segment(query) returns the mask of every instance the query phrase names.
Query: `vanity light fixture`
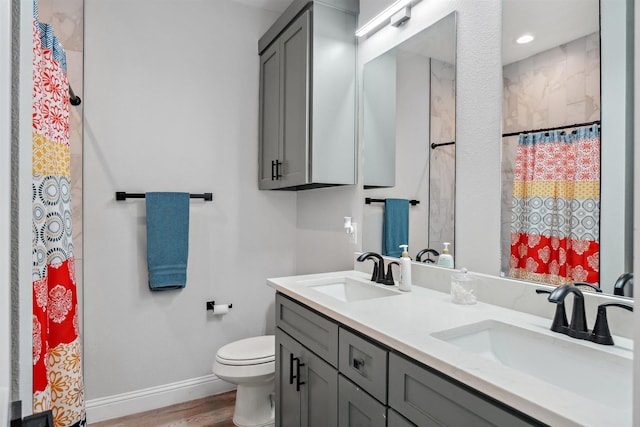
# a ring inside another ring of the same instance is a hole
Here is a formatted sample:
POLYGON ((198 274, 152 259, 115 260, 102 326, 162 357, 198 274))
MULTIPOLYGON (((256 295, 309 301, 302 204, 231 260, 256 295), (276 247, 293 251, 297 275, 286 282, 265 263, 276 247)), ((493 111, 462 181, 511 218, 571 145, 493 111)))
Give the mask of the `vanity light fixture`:
POLYGON ((407 21, 410 17, 410 6, 418 2, 415 0, 397 0, 357 30, 354 34, 358 37, 363 37, 390 23, 395 26, 398 26, 407 21))
POLYGON ((533 41, 535 37, 531 34, 524 34, 522 35, 516 39, 516 43, 520 44, 524 44, 529 43, 533 41))

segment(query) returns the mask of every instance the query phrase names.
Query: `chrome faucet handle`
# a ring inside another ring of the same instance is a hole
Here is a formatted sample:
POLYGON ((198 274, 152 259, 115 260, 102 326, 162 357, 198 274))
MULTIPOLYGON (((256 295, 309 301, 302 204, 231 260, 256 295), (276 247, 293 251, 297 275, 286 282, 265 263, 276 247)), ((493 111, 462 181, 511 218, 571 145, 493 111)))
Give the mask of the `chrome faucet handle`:
MULTIPOLYGON (((556 303, 556 309, 553 321, 550 329, 555 332, 565 333, 569 326, 566 314, 565 306, 563 301, 556 303)), ((536 294, 551 294, 551 291, 540 289, 536 289, 536 294)))
POLYGON ((623 308, 629 311, 633 311, 633 307, 631 305, 620 303, 605 303, 599 305, 598 308, 596 320, 593 330, 589 338, 593 342, 605 345, 613 345, 614 342, 609 329, 606 311, 606 308, 612 306, 623 308))
POLYGON ((395 285, 394 279, 393 277, 392 266, 395 265, 399 266, 399 262, 393 261, 389 263, 387 268, 387 272, 385 276, 383 284, 388 285, 395 285))

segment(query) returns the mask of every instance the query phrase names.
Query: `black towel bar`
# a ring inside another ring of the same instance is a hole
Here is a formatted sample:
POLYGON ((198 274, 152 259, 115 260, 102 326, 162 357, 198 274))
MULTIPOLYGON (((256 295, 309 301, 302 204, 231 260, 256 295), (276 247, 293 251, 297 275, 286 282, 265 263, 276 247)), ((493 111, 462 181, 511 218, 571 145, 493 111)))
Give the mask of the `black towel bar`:
MULTIPOLYGON (((145 198, 145 193, 134 193, 120 192, 116 192, 116 201, 123 201, 129 198, 145 198)), ((204 201, 212 201, 213 199, 212 193, 204 193, 202 194, 190 194, 190 198, 195 199, 204 199, 204 201)))
MULTIPOLYGON (((365 204, 370 204, 373 202, 385 203, 386 199, 378 199, 367 197, 365 199, 365 204)), ((409 200, 410 205, 414 206, 420 203, 418 200, 412 199, 413 200, 409 200)))

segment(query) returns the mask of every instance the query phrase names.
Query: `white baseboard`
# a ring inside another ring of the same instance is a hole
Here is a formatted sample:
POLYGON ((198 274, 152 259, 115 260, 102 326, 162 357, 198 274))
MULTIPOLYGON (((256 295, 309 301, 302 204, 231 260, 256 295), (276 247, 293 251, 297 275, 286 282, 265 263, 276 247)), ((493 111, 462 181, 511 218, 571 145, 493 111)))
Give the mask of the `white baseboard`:
POLYGON ((149 388, 86 401, 87 420, 89 424, 168 406, 217 394, 234 389, 234 385, 221 380, 216 375, 210 375, 149 388))

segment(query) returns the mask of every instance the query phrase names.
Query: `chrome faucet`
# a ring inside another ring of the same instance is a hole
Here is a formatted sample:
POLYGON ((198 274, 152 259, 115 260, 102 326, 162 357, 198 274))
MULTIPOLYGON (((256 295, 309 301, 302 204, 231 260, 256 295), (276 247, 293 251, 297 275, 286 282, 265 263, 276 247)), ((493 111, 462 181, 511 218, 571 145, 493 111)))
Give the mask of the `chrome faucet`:
POLYGON ((423 249, 417 253, 416 258, 416 262, 435 263, 435 260, 431 259, 429 255, 440 256, 439 252, 433 249, 427 248, 429 249, 423 249), (427 254, 427 258, 423 261, 421 258, 426 252, 427 254))
POLYGON ((369 259, 374 260, 374 266, 372 274, 371 281, 378 283, 385 283, 385 271, 384 260, 381 255, 374 252, 363 252, 357 259, 358 262, 363 262, 369 259))
POLYGON ((571 319, 568 327, 560 325, 552 325, 552 330, 568 335, 575 338, 584 339, 588 339, 589 333, 587 326, 584 303, 584 297, 582 291, 574 285, 568 285, 559 287, 552 291, 547 300, 556 304, 564 304, 565 297, 570 293, 574 293, 573 307, 571 319))

